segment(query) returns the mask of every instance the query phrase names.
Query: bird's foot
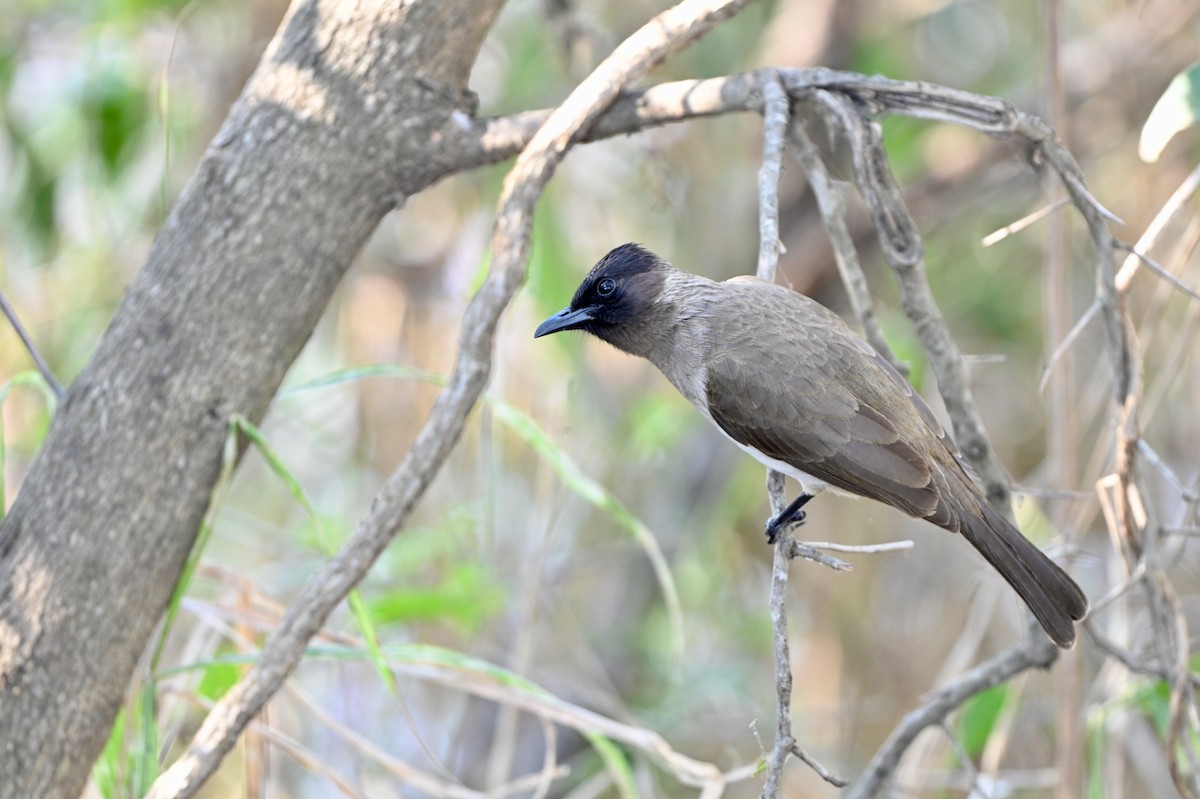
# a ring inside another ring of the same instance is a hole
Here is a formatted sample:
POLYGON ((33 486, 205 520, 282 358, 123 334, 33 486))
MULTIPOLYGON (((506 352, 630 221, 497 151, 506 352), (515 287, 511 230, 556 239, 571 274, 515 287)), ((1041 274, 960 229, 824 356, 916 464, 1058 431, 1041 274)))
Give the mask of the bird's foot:
POLYGON ((777 515, 767 521, 765 529, 768 543, 774 545, 782 532, 792 526, 802 525, 806 518, 806 513, 802 509, 805 504, 814 497, 809 494, 801 494, 789 505, 777 515))

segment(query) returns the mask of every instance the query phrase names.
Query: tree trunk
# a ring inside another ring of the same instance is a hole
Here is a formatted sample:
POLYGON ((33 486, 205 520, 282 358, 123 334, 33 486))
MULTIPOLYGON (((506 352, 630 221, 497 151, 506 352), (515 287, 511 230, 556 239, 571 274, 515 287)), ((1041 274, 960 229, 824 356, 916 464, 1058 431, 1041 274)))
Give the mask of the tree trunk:
POLYGON ((297 0, 173 211, 88 366, 74 382, 0 532, 0 785, 4 796, 73 797, 80 793, 119 708, 135 667, 180 575, 215 480, 232 413, 259 420, 291 363, 307 340, 342 275, 385 213, 455 168, 456 127, 472 110, 466 85, 470 69, 502 0, 363 0, 297 0))

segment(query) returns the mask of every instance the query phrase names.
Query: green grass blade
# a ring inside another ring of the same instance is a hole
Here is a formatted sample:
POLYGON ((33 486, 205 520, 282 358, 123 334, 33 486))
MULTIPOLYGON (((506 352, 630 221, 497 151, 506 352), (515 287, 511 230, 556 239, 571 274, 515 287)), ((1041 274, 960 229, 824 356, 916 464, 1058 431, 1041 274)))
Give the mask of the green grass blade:
POLYGON ((12 391, 17 388, 31 388, 37 390, 43 397, 51 416, 57 411, 58 397, 40 373, 35 370, 27 370, 17 374, 0 386, 0 405, 4 402, 12 391))
POLYGON ((438 385, 446 385, 447 379, 445 375, 399 364, 387 363, 373 363, 339 369, 317 378, 286 387, 279 392, 279 397, 289 397, 316 389, 338 386, 370 378, 381 377, 388 377, 406 379, 415 379, 438 385))
MULTIPOLYGON (((392 663, 418 667, 432 666, 473 675, 523 692, 542 699, 557 700, 554 694, 514 672, 477 657, 434 645, 401 643, 381 646, 390 673, 392 663)), ((622 797, 636 799, 638 792, 628 760, 621 748, 610 739, 598 733, 580 729, 581 733, 595 749, 605 767, 610 773, 622 797)), ((227 665, 252 665, 258 658, 258 653, 239 653, 235 652, 166 669, 159 674, 160 679, 227 665)), ((367 659, 374 661, 375 654, 358 648, 339 646, 308 646, 303 657, 307 660, 357 661, 367 659)))
POLYGON ((53 417, 57 409, 58 397, 40 373, 35 370, 28 370, 17 374, 0 386, 0 521, 5 516, 7 504, 6 488, 3 477, 6 461, 6 442, 3 429, 3 405, 12 391, 18 388, 32 388, 38 391, 43 397, 47 407, 48 416, 53 417))
POLYGON ((159 773, 158 752, 158 734, 156 714, 156 681, 152 678, 146 680, 142 687, 140 698, 136 703, 138 721, 136 726, 137 746, 135 752, 133 796, 146 796, 159 773))
POLYGON ((102 752, 93 767, 92 779, 102 799, 118 799, 122 780, 126 709, 122 708, 118 713, 109 737, 102 752))
POLYGON ((650 529, 601 484, 586 475, 576 463, 534 420, 511 405, 495 397, 490 397, 489 401, 497 420, 515 432, 545 461, 553 468, 565 485, 582 498, 608 514, 633 537, 642 548, 651 564, 663 595, 668 614, 675 663, 681 662, 684 644, 683 616, 677 588, 664 554, 650 529))
POLYGON ((391 694, 396 697, 400 697, 399 687, 389 663, 381 648, 376 629, 371 619, 369 611, 360 594, 357 590, 352 590, 348 596, 348 601, 354 617, 363 635, 366 644, 369 657, 391 694))
MULTIPOLYGON (((272 448, 259 428, 243 416, 236 415, 232 423, 257 449, 273 472, 284 484, 309 517, 316 529, 319 542, 326 555, 331 557, 336 554, 336 547, 329 536, 325 524, 303 486, 276 451, 272 448)), ((371 659, 390 693, 399 698, 399 693, 395 678, 380 647, 378 633, 359 591, 353 588, 348 596, 348 601, 356 622, 366 642, 371 659)))
MULTIPOLYGON (((684 644, 683 615, 676 585, 665 557, 650 529, 601 484, 588 477, 569 455, 530 417, 494 395, 486 394, 483 399, 492 409, 499 421, 518 435, 541 457, 548 462, 568 488, 600 510, 610 515, 642 548, 651 564, 664 597, 671 634, 673 659, 676 664, 681 663, 684 644)), ((319 388, 336 386, 374 377, 392 377, 419 380, 445 386, 446 376, 398 364, 378 363, 346 368, 288 388, 281 392, 281 397, 319 388)))
POLYGON ((632 770, 628 761, 621 749, 610 740, 594 733, 584 733, 584 737, 593 747, 611 776, 622 799, 637 799, 639 795, 632 770))

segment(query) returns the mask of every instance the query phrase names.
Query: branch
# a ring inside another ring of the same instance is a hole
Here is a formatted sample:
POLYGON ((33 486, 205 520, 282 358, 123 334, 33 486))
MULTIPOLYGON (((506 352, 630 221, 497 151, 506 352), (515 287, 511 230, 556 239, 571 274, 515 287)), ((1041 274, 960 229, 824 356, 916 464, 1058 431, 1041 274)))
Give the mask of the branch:
POLYGON ((881 794, 885 789, 903 754, 921 732, 931 726, 941 724, 947 716, 972 696, 1009 679, 1030 668, 1048 668, 1057 658, 1058 650, 1046 637, 1037 635, 1022 645, 1004 652, 961 676, 929 696, 922 706, 908 713, 874 756, 859 779, 842 799, 867 799, 881 794))
POLYGON ((842 197, 829 177, 826 167, 809 135, 801 118, 796 117, 789 130, 789 143, 804 169, 833 251, 838 269, 853 310, 863 328, 866 338, 875 350, 903 375, 908 375, 907 365, 901 362, 891 349, 878 322, 866 277, 859 262, 853 239, 845 219, 842 197))
MULTIPOLYGON (((758 70, 718 78, 669 82, 623 94, 586 130, 581 132, 578 142, 592 142, 681 121, 736 112, 762 111, 760 86, 768 70, 758 70)), ((519 153, 549 117, 552 108, 494 117, 472 118, 464 116, 460 117, 457 164, 459 169, 465 170, 499 163, 519 153)))
MULTIPOLYGON (((768 764, 762 795, 763 799, 775 799, 778 795, 784 767, 789 756, 795 754, 825 780, 839 788, 847 782, 835 776, 804 751, 793 738, 790 711, 792 682, 787 627, 786 596, 789 560, 798 555, 828 565, 837 570, 849 570, 849 565, 814 548, 795 542, 789 530, 783 530, 775 547, 769 604, 774 640, 777 705, 776 739, 768 764)), ((785 136, 789 125, 790 101, 777 74, 765 76, 761 89, 764 100, 764 154, 758 177, 759 197, 760 245, 756 276, 763 280, 774 283, 780 254, 778 196, 785 136)), ((768 469, 767 486, 773 516, 778 515, 784 508, 784 474, 768 469)))
POLYGON ((332 611, 363 577, 408 517, 456 443, 491 374, 494 333, 501 315, 524 281, 534 207, 545 186, 577 136, 615 100, 622 87, 737 12, 748 0, 685 0, 651 20, 621 44, 548 118, 521 154, 505 182, 491 244, 493 259, 487 278, 465 312, 460 335, 459 354, 445 389, 439 396, 426 423, 402 463, 388 479, 350 541, 304 588, 250 671, 208 714, 184 755, 157 778, 149 794, 152 799, 193 796, 233 746, 244 728, 269 700, 300 661, 306 645, 332 611))
MULTIPOLYGON (((769 598, 769 610, 773 631, 777 704, 777 720, 775 742, 769 759, 761 796, 765 799, 775 799, 778 795, 783 769, 792 744, 790 706, 793 677, 790 668, 786 599, 791 532, 785 528, 780 535, 773 552, 772 576, 769 598)), ((758 173, 760 248, 757 266, 757 278, 771 283, 775 282, 779 256, 778 219, 778 188, 781 171, 783 137, 789 114, 787 96, 777 76, 764 79, 762 90, 764 97, 764 146, 763 163, 758 173)), ((781 513, 785 505, 785 475, 769 468, 766 481, 772 517, 781 513)))
MULTIPOLYGON (((878 123, 867 120, 849 98, 826 91, 817 91, 816 100, 836 118, 851 144, 856 182, 872 217, 884 257, 897 276, 903 309, 910 320, 933 369, 954 428, 954 439, 967 460, 979 474, 989 502, 1011 519, 1011 484, 992 447, 970 389, 964 359, 933 297, 925 274, 923 241, 892 174, 878 123)), ((917 97, 898 95, 904 99, 900 106, 915 113, 917 97)), ((931 110, 939 108, 936 95, 922 89, 931 110)), ((977 121, 982 113, 965 117, 977 121)), ((957 98, 960 93, 943 90, 957 98)))

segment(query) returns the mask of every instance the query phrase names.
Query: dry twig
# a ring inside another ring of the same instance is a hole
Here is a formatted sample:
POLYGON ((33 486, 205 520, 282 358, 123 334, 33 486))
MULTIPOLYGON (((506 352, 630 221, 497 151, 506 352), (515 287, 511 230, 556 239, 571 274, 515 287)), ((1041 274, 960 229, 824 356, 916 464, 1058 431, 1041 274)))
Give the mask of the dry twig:
POLYGON ((43 379, 57 398, 61 401, 65 396, 65 390, 56 378, 36 347, 31 336, 21 322, 15 311, 4 294, 0 291, 0 310, 14 329, 43 379))
MULTIPOLYGON (((768 760, 762 795, 763 799, 774 799, 778 794, 784 767, 789 756, 794 753, 826 780, 837 786, 845 784, 807 754, 792 738, 790 707, 793 676, 790 667, 786 603, 789 559, 798 555, 841 570, 849 568, 847 564, 794 541, 789 530, 783 530, 774 548, 769 607, 773 630, 777 703, 777 718, 775 742, 768 760)), ((767 74, 761 88, 764 105, 764 156, 759 173, 760 241, 757 276, 768 282, 775 282, 780 250, 778 210, 778 192, 785 136, 789 121, 789 99, 777 75, 767 74)), ((768 470, 767 487, 773 517, 781 512, 785 506, 783 473, 768 470)))

